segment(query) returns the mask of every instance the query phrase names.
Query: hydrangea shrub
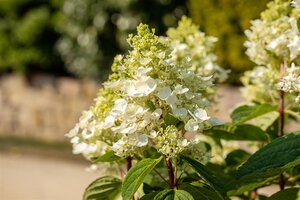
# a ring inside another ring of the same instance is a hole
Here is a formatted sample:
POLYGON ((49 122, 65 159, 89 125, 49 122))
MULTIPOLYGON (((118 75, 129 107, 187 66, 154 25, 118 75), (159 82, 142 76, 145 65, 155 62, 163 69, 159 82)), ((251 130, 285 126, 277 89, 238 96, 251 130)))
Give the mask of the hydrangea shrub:
POLYGON ((249 81, 244 90, 253 104, 238 106, 231 114, 232 121, 224 124, 209 114, 214 102, 217 84, 225 80, 228 76, 229 71, 224 70, 216 64, 216 57, 213 50, 216 39, 206 35, 186 17, 182 18, 177 28, 170 28, 165 36, 156 36, 154 30, 143 24, 139 24, 136 35, 130 34, 127 41, 131 48, 127 55, 117 55, 112 66, 112 73, 99 92, 94 104, 89 110, 83 112, 79 121, 67 135, 73 145, 73 153, 82 154, 93 163, 92 169, 112 169, 113 176, 104 176, 96 180, 88 186, 84 194, 84 199, 174 199, 179 200, 210 199, 225 200, 233 197, 237 199, 259 199, 268 197, 258 194, 257 189, 271 184, 278 184, 281 190, 269 199, 275 199, 279 196, 288 196, 290 200, 299 198, 299 193, 300 132, 284 133, 284 117, 292 115, 294 120, 298 117, 297 106, 292 100, 297 100, 294 89, 299 75, 297 64, 298 52, 295 41, 299 36, 290 34, 294 29, 293 20, 298 20, 298 2, 293 2, 294 7, 284 1, 275 0, 262 15, 262 19, 255 21, 247 34, 249 39, 246 44, 248 56, 260 66, 245 75, 245 80, 249 81), (245 142, 245 150, 236 144, 241 141, 245 142), (294 105, 285 108, 285 99, 294 105), (257 23, 267 27, 258 28, 257 23), (288 185, 290 189, 284 189, 288 185))

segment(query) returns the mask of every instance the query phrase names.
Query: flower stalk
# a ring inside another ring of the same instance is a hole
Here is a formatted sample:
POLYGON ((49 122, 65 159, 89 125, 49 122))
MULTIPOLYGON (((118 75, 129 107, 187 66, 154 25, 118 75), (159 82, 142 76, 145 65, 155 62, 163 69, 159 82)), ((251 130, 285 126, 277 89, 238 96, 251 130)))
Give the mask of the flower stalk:
MULTIPOLYGON (((284 135, 284 92, 285 91, 281 90, 279 92, 279 109, 278 107, 279 115, 279 127, 278 136, 280 137, 284 135)), ((281 81, 284 76, 285 69, 287 64, 286 65, 286 61, 283 61, 280 66, 280 80, 281 78, 281 81)), ((279 180, 279 184, 280 190, 284 190, 285 184, 285 182, 283 174, 280 174, 279 180)))
MULTIPOLYGON (((284 92, 285 91, 281 90, 279 92, 279 109, 278 107, 279 115, 279 130, 278 134, 279 136, 283 136, 284 134, 284 92)), ((284 72, 286 67, 286 63, 287 62, 283 61, 280 66, 280 78, 281 80, 284 76, 284 72)))
POLYGON ((132 158, 133 157, 129 156, 126 158, 127 164, 127 173, 129 171, 132 166, 132 158))
MULTIPOLYGON (((132 157, 130 156, 129 155, 126 159, 127 169, 127 173, 129 171, 132 166, 132 157)), ((133 195, 132 200, 135 200, 135 198, 133 195)))
POLYGON ((175 177, 173 169, 172 163, 170 158, 167 158, 165 159, 167 168, 170 181, 170 186, 172 189, 176 187, 175 181, 175 177))

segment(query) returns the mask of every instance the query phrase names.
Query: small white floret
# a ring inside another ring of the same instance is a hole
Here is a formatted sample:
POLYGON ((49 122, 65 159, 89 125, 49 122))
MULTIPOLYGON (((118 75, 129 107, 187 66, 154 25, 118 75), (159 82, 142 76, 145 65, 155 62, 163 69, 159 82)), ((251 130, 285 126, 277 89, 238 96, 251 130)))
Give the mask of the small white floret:
POLYGON ((186 117, 188 113, 187 110, 188 109, 182 108, 176 108, 172 110, 174 116, 177 117, 181 118, 186 117))
POLYGON ((189 91, 189 89, 187 88, 183 88, 183 86, 179 84, 175 86, 175 88, 174 93, 179 94, 183 94, 189 91))
POLYGON ((139 60, 141 65, 145 65, 149 64, 152 60, 151 58, 142 58, 139 60))
POLYGON ((115 118, 112 116, 110 115, 106 117, 104 122, 103 127, 105 129, 109 128, 113 126, 115 122, 115 118))
POLYGON ((135 124, 133 124, 121 130, 120 133, 125 134, 129 134, 135 132, 137 129, 137 125, 135 124))
POLYGON ((173 94, 166 99, 166 103, 173 109, 177 108, 176 107, 176 103, 178 102, 178 99, 176 95, 174 94, 173 94))
POLYGON ((198 110, 197 108, 194 112, 194 115, 198 121, 200 123, 206 120, 210 119, 210 118, 207 114, 207 112, 203 109, 198 108, 198 110))
POLYGON ((90 130, 84 129, 81 134, 84 139, 88 139, 92 137, 94 135, 95 131, 95 127, 91 127, 91 128, 88 129, 90 130))
POLYGON ((79 139, 81 139, 77 136, 74 137, 69 141, 73 144, 78 144, 79 143, 79 139))
POLYGON ((157 95, 161 100, 165 100, 169 97, 170 97, 172 93, 172 89, 171 91, 170 87, 165 87, 158 90, 158 95, 157 95))
POLYGON ((197 131, 199 127, 198 122, 196 120, 192 119, 190 119, 185 125, 185 127, 184 127, 186 131, 191 131, 189 132, 197 131))
POLYGON ((73 144, 73 154, 79 154, 84 152, 88 146, 88 144, 83 142, 77 144, 73 144))
POLYGON ((136 146, 140 147, 145 146, 148 144, 148 136, 144 134, 141 135, 137 137, 136 146))
POLYGON ((115 100, 115 105, 113 109, 111 110, 114 112, 124 112, 125 108, 126 110, 127 105, 127 101, 123 99, 119 99, 115 100))
POLYGON ((150 77, 145 78, 147 79, 142 80, 132 81, 128 81, 123 87, 126 92, 127 96, 138 97, 146 96, 148 95, 155 90, 157 85, 154 79, 150 77))

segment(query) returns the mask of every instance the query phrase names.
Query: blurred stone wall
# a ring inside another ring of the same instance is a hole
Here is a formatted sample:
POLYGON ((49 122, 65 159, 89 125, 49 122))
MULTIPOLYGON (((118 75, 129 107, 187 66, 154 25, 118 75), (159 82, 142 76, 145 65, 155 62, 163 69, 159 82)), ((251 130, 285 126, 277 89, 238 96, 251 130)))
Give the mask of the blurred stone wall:
POLYGON ((78 80, 70 78, 54 78, 54 77, 38 75, 33 77, 29 83, 24 76, 18 75, 9 75, 7 76, 0 77, 0 136, 10 136, 31 137, 51 141, 59 141, 66 140, 64 135, 77 121, 82 111, 90 106, 97 93, 98 85, 94 82, 86 80, 78 80))

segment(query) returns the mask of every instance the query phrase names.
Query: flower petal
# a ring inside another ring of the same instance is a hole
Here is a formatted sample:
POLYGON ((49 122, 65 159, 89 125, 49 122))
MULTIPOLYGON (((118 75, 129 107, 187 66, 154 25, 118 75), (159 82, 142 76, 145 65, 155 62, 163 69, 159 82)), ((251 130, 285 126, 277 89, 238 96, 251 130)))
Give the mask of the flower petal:
POLYGON ((145 146, 148 144, 148 136, 144 134, 141 135, 137 137, 136 146, 140 147, 145 146))

